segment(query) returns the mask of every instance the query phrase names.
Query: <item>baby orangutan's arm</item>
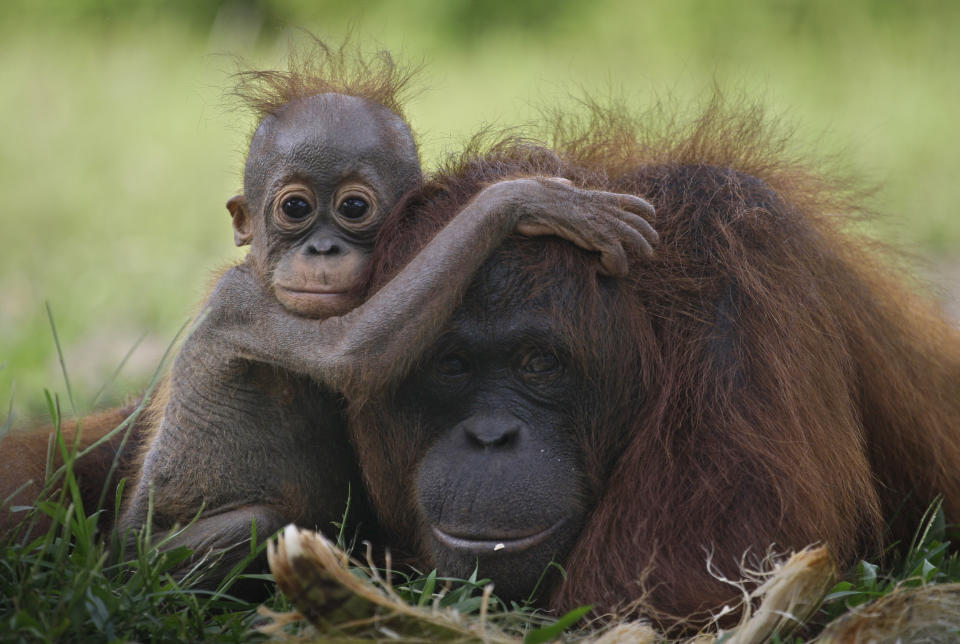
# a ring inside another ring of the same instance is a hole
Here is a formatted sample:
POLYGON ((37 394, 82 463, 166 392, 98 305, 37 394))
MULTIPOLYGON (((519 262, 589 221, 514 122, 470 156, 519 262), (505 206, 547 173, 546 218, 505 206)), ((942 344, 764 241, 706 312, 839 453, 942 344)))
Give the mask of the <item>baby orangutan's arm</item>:
POLYGON ((232 310, 246 312, 239 315, 214 310, 213 329, 245 357, 277 365, 307 375, 343 393, 372 391, 401 377, 433 339, 458 303, 478 268, 509 234, 516 232, 532 236, 556 235, 600 255, 601 273, 623 277, 628 269, 626 246, 635 254, 650 256, 658 235, 644 217, 653 215, 653 207, 643 199, 629 195, 577 189, 565 181, 540 178, 503 180, 484 189, 442 229, 398 275, 360 306, 344 315, 319 321, 290 314, 271 296, 243 264, 230 270, 220 280, 211 302, 228 302, 232 310))

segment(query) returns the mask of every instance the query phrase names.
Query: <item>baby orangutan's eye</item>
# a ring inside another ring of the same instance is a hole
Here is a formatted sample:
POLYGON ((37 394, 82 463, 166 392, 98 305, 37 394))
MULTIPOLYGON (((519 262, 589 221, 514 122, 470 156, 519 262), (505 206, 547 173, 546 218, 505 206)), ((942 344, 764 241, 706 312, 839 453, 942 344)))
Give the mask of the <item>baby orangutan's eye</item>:
POLYGON ((369 204, 364 199, 357 197, 349 197, 340 204, 338 211, 342 216, 348 219, 360 219, 366 214, 369 208, 369 204))
POLYGON ((293 220, 300 220, 305 218, 311 214, 312 210, 312 206, 305 199, 298 197, 291 197, 283 202, 281 208, 285 216, 293 220))

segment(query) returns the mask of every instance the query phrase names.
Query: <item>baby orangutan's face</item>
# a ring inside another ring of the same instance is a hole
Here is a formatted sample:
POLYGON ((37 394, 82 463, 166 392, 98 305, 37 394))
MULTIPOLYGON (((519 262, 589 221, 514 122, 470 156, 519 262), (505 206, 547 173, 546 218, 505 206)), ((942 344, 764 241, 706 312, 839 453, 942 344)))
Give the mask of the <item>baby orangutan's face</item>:
POLYGON ((245 173, 245 194, 231 199, 227 206, 233 216, 236 243, 251 245, 251 259, 282 305, 295 314, 320 318, 340 315, 357 306, 363 294, 362 282, 376 237, 386 214, 403 193, 420 183, 420 166, 412 135, 399 116, 381 106, 360 98, 336 94, 323 94, 292 101, 274 116, 266 117, 252 140, 245 173))

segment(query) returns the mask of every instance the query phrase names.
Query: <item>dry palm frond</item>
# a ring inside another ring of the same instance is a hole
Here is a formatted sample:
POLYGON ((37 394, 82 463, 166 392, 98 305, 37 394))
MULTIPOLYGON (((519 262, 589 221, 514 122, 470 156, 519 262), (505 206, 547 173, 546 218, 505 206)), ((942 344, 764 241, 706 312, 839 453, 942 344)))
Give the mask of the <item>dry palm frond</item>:
MULTIPOLYGON (((385 639, 398 639, 405 642, 472 641, 515 644, 520 640, 487 621, 483 605, 479 617, 468 617, 450 608, 443 608, 436 602, 426 606, 411 606, 394 592, 389 580, 381 577, 373 565, 367 566, 352 560, 332 542, 320 533, 299 529, 291 525, 285 529, 276 542, 268 544, 268 562, 280 589, 307 620, 328 640, 364 638, 385 639), (351 571, 351 565, 363 568, 370 579, 362 578, 351 571)), ((484 592, 484 605, 489 598, 489 592, 484 592)))
POLYGON ((901 588, 868 604, 856 607, 830 624, 815 642, 819 644, 881 644, 898 642, 953 643, 960 641, 960 584, 955 583, 911 588, 901 588))
POLYGON ((825 547, 816 547, 793 554, 786 562, 776 565, 770 573, 762 573, 766 579, 750 592, 746 592, 741 621, 723 641, 728 644, 750 644, 768 641, 775 634, 783 635, 803 624, 819 607, 823 599, 835 580, 835 569, 828 551, 825 547), (759 605, 752 611, 751 606, 758 601, 759 605))
POLYGON ((589 639, 589 644, 653 644, 664 641, 663 636, 648 624, 641 622, 629 621, 616 624, 593 639, 589 639))
MULTIPOLYGON (((480 613, 467 615, 433 601, 417 607, 406 602, 393 588, 388 575, 384 578, 371 563, 358 563, 321 534, 288 526, 275 542, 268 545, 268 562, 279 586, 300 613, 266 614, 275 622, 262 630, 275 634, 292 621, 306 618, 326 641, 366 639, 412 642, 481 642, 520 644, 524 634, 543 625, 534 615, 522 615, 506 626, 487 610, 491 587, 486 587, 480 613)), ((781 637, 802 624, 818 609, 836 574, 828 549, 821 546, 796 553, 767 572, 744 571, 745 581, 731 582, 743 590, 740 623, 729 631, 703 632, 692 639, 678 640, 688 644, 757 644, 781 637)), ((899 590, 853 611, 832 623, 816 641, 821 644, 911 641, 954 642, 960 637, 960 583, 899 590)), ((580 632, 579 638, 591 644, 649 644, 672 641, 642 621, 619 621, 590 632, 580 632)), ((570 632, 562 634, 565 642, 579 637, 570 632)), ((729 611, 717 615, 719 622, 729 611)))

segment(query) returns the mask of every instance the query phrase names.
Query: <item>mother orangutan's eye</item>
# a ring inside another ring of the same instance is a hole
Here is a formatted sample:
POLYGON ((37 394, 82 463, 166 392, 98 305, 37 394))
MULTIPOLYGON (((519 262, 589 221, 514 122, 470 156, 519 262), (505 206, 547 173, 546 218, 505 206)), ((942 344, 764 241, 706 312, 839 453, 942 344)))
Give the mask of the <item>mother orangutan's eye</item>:
POLYGON ((437 363, 436 368, 438 373, 445 376, 459 376, 467 373, 469 369, 469 365, 465 359, 458 355, 448 355, 441 358, 437 363))
POLYGON ((367 212, 369 208, 368 204, 364 199, 357 197, 349 197, 340 204, 338 211, 342 216, 348 219, 358 219, 364 216, 367 212))
POLYGON ((558 358, 554 354, 548 353, 541 353, 532 355, 525 359, 522 365, 523 371, 529 374, 540 375, 551 373, 559 369, 560 365, 558 358))
POLYGON ((281 207, 282 211, 288 218, 296 220, 303 219, 310 215, 312 211, 312 206, 304 199, 297 197, 293 197, 284 201, 281 207))

